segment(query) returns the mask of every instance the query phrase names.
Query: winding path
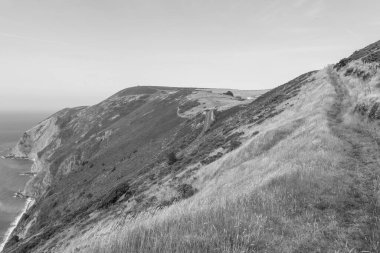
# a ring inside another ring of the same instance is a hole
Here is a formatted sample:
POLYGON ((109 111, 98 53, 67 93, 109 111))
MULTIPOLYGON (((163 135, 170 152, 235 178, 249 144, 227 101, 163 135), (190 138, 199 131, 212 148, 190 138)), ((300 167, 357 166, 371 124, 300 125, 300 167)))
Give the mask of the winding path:
POLYGON ((207 132, 210 128, 212 124, 215 120, 214 110, 212 109, 207 111, 206 111, 205 115, 205 119, 202 132, 201 135, 202 135, 207 132))
POLYGON ((338 166, 345 171, 345 176, 341 180, 346 187, 342 196, 341 203, 337 204, 336 213, 337 213, 340 227, 344 228, 349 241, 346 242, 350 252, 380 252, 380 139, 360 124, 346 124, 343 119, 343 115, 348 112, 351 103, 347 88, 334 71, 330 70, 329 74, 331 84, 334 86, 336 94, 335 102, 328 112, 329 122, 329 127, 335 136, 339 138, 346 144, 345 148, 346 156, 349 158, 338 166))

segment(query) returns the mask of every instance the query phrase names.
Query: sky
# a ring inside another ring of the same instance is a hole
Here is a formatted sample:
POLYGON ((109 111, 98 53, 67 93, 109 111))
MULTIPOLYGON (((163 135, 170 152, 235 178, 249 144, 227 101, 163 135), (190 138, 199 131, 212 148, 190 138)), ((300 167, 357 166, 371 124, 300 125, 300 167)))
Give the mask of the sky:
POLYGON ((380 1, 376 0, 168 0, 0 0, 0 111, 55 111, 65 107, 95 104, 122 89, 138 85, 154 85, 188 87, 211 87, 256 90, 276 87, 308 71, 319 69, 350 55, 354 51, 380 39, 380 1))

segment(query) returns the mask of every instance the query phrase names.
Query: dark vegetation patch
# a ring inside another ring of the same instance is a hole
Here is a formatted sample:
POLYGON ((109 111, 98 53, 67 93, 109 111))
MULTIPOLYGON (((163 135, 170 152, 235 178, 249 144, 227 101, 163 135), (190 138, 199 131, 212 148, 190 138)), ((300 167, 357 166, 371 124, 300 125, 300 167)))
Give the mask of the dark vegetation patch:
POLYGON ((126 199, 127 199, 133 195, 133 191, 132 191, 129 183, 128 182, 124 182, 110 190, 103 198, 98 200, 98 207, 101 208, 108 208, 112 205, 116 203, 122 196, 126 199))
POLYGON ((380 113, 378 113, 379 105, 380 104, 376 102, 376 104, 375 102, 371 109, 368 116, 370 120, 372 120, 379 119, 380 117, 380 113))
POLYGON ((231 151, 239 147, 242 143, 242 142, 237 140, 233 140, 230 142, 229 151, 231 151))
POLYGON ((224 155, 222 154, 224 153, 218 152, 217 154, 206 158, 203 160, 201 162, 202 165, 206 165, 211 163, 215 161, 224 155))
POLYGON ((369 121, 380 120, 380 113, 379 106, 380 108, 380 103, 376 102, 374 104, 370 105, 362 103, 356 105, 353 112, 358 113, 362 116, 366 117, 369 121))
POLYGON ((228 91, 222 94, 230 96, 232 96, 233 98, 234 94, 230 91, 228 91))
POLYGON ((10 247, 16 244, 20 241, 19 237, 16 235, 13 236, 9 239, 7 243, 7 247, 10 247))
POLYGON ((352 68, 348 68, 345 73, 345 76, 354 76, 361 79, 365 81, 369 79, 371 76, 371 74, 363 70, 356 69, 352 68))
POLYGON ((354 109, 354 112, 356 112, 362 115, 363 116, 367 114, 365 113, 367 113, 369 109, 367 105, 362 103, 358 104, 357 104, 354 109))
POLYGON ((380 51, 379 51, 372 53, 363 58, 363 62, 368 63, 376 62, 380 63, 380 51))
POLYGON ((251 136, 252 137, 257 136, 255 135, 259 134, 259 131, 256 131, 252 133, 251 136))
POLYGON ((216 119, 211 128, 210 131, 212 131, 221 127, 232 129, 236 127, 236 125, 234 125, 228 122, 227 120, 232 120, 234 115, 238 115, 238 113, 241 113, 245 107, 240 105, 233 107, 223 111, 219 111, 215 110, 214 113, 216 119))
POLYGON ((380 62, 380 51, 379 53, 380 47, 380 41, 378 41, 360 50, 356 51, 350 56, 341 60, 336 64, 333 67, 339 71, 339 70, 344 67, 349 63, 356 60, 361 59, 361 57, 364 62, 380 62))
POLYGON ((197 191, 192 185, 188 184, 180 184, 177 188, 178 193, 179 193, 181 198, 184 199, 188 198, 194 195, 197 191))
POLYGON ((167 155, 168 160, 168 164, 171 165, 173 164, 178 160, 175 153, 172 151, 173 152, 169 152, 167 155))
POLYGON ((174 197, 170 198, 171 199, 161 201, 158 205, 158 208, 161 209, 169 206, 178 201, 178 198, 177 197, 174 197))

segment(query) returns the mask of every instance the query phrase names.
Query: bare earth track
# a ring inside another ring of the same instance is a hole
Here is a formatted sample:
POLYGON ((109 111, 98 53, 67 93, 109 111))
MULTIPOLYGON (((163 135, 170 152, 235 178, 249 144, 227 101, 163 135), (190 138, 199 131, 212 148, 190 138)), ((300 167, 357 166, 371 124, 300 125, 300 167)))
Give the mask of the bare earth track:
POLYGON ((339 226, 345 230, 348 240, 346 244, 348 252, 380 252, 380 217, 379 194, 380 158, 380 139, 365 128, 355 124, 345 124, 343 116, 347 111, 350 106, 348 91, 344 84, 340 81, 338 76, 330 70, 330 80, 335 89, 336 95, 335 101, 328 113, 329 119, 329 126, 333 133, 335 135, 346 143, 345 151, 348 159, 339 166, 345 171, 345 177, 340 179, 345 188, 338 203, 336 203, 336 213, 339 226))

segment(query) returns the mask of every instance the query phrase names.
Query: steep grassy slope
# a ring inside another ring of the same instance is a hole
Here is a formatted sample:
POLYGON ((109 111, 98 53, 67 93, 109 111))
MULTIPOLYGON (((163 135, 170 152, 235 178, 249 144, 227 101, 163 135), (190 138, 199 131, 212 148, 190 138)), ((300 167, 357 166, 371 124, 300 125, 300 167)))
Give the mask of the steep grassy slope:
POLYGON ((304 79, 300 79, 267 94, 256 100, 248 110, 235 111, 234 117, 225 120, 223 124, 231 120, 250 119, 242 124, 234 123, 234 131, 241 133, 243 145, 212 163, 201 167, 186 180, 199 190, 194 196, 165 208, 141 214, 137 216, 118 219, 94 228, 82 236, 77 237, 66 252, 72 252, 76 249, 86 252, 380 252, 380 170, 379 103, 380 97, 378 63, 356 59, 339 68, 329 67, 304 79), (298 84, 301 90, 293 96, 280 99, 298 84), (254 107, 259 111, 267 110, 261 117, 254 113, 254 107), (85 242, 94 237, 95 246, 85 242), (270 104, 275 108, 271 113, 270 104))
POLYGON ((377 56, 380 42, 371 45, 336 64, 320 71, 307 73, 251 101, 220 94, 211 94, 208 90, 155 87, 137 87, 125 90, 93 107, 66 109, 51 117, 25 134, 14 151, 15 155, 35 159, 34 170, 38 173, 25 192, 36 197, 35 204, 26 213, 6 246, 5 252, 380 252, 380 158, 379 113, 380 97, 380 63, 377 56))
MULTIPOLYGON (((204 133, 201 126, 198 131, 184 131, 180 134, 185 136, 185 140, 194 135, 194 138, 187 142, 181 141, 181 145, 177 146, 172 150, 181 155, 178 160, 170 164, 165 157, 148 170, 145 174, 134 180, 139 187, 134 187, 133 181, 129 181, 128 197, 123 196, 112 206, 100 206, 96 204, 97 208, 82 212, 86 215, 82 219, 76 219, 74 223, 70 225, 70 232, 64 231, 55 231, 49 243, 38 249, 45 252, 76 251, 84 251, 88 249, 91 253, 92 249, 87 248, 94 243, 88 244, 90 239, 101 238, 106 234, 122 224, 129 224, 128 220, 150 213, 154 213, 193 195, 201 194, 201 188, 206 185, 196 179, 201 172, 205 169, 207 165, 233 151, 252 137, 258 134, 255 128, 279 114, 283 111, 292 107, 302 86, 313 78, 313 73, 308 73, 260 97, 249 105, 236 106, 224 111, 215 110, 215 120, 204 133), (169 169, 169 173, 163 173, 169 169), (192 152, 183 152, 188 150, 192 152)), ((206 118, 202 114, 187 121, 197 126, 206 118), (201 121, 198 122, 198 116, 201 121)))
POLYGON ((192 197, 153 214, 146 214, 111 227, 109 231, 117 229, 117 233, 107 236, 103 235, 96 239, 102 242, 97 248, 89 248, 88 252, 95 250, 102 252, 253 252, 257 251, 270 252, 291 252, 297 250, 304 252, 320 239, 316 235, 319 231, 312 225, 318 217, 328 224, 329 220, 323 218, 317 197, 321 196, 325 185, 332 185, 332 177, 338 176, 338 172, 329 170, 331 165, 339 163, 339 156, 329 154, 330 149, 339 151, 340 145, 339 140, 330 135, 326 111, 333 102, 334 88, 327 83, 328 75, 323 72, 306 77, 302 77, 285 89, 281 88, 266 95, 252 104, 257 105, 241 113, 247 119, 254 119, 252 123, 246 122, 235 130, 243 132, 247 139, 242 146, 214 162, 199 169, 189 181, 198 188, 198 193, 192 197), (292 94, 290 90, 303 83, 300 94, 281 99, 286 94, 292 94), (269 109, 263 117, 248 116, 255 107, 260 111, 269 109), (274 112, 270 112, 269 105, 274 107, 274 112), (261 120, 266 114, 272 117, 261 120))
MULTIPOLYGON (((165 177, 171 178, 187 164, 199 162, 207 157, 216 143, 208 143, 209 149, 189 157, 180 156, 180 151, 193 146, 192 151, 203 142, 194 142, 204 130, 204 119, 203 110, 183 117, 180 113, 201 106, 208 106, 190 96, 194 93, 204 94, 226 108, 249 103, 251 101, 212 92, 186 88, 148 87, 134 87, 122 91, 95 106, 65 109, 53 115, 25 133, 13 151, 14 156, 30 158, 34 160, 33 171, 37 175, 28 183, 24 194, 35 198, 35 203, 23 217, 6 246, 12 252, 36 251, 45 244, 48 252, 58 245, 51 239, 56 236, 71 236, 70 229, 75 228, 75 234, 85 230, 87 226, 105 218, 113 217, 120 209, 132 214, 155 207, 167 205, 188 195, 195 190, 189 186, 178 184, 170 188, 171 194, 165 194, 161 197, 153 194, 146 196, 146 192, 162 182, 165 177), (131 198, 135 203, 128 208, 124 206, 131 198), (175 161, 169 162, 167 156, 173 152, 175 161), (98 217, 92 221, 92 215, 98 217)), ((239 139, 238 135, 227 137, 218 138, 231 150, 231 142, 239 139)), ((219 109, 213 105, 213 111, 219 109)))
POLYGON ((330 67, 314 75, 315 79, 304 86, 299 95, 292 100, 293 106, 282 113, 258 126, 254 126, 249 132, 258 133, 239 148, 213 163, 200 169, 194 178, 194 185, 198 186, 199 192, 193 197, 156 213, 143 215, 111 228, 116 231, 98 238, 98 246, 88 248, 88 252, 353 252, 379 252, 380 213, 379 170, 380 166, 378 124, 372 115, 378 115, 374 100, 368 107, 376 111, 365 115, 356 113, 357 104, 362 104, 361 100, 369 97, 377 101, 380 97, 380 91, 375 87, 380 76, 376 71, 367 82, 355 76, 347 77, 344 70, 337 72, 330 67), (367 95, 363 86, 373 91, 367 95))

